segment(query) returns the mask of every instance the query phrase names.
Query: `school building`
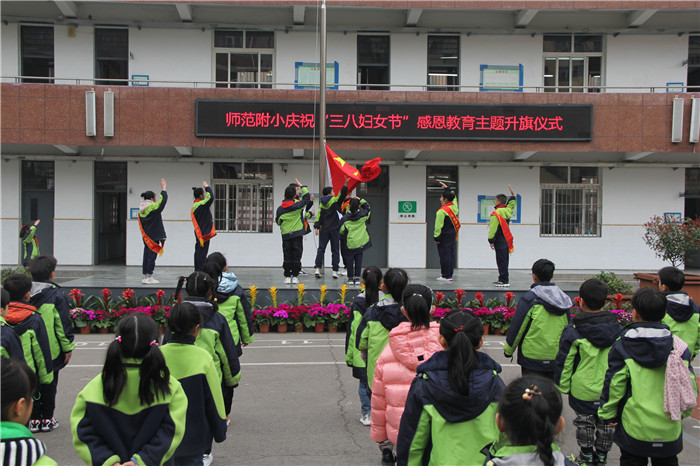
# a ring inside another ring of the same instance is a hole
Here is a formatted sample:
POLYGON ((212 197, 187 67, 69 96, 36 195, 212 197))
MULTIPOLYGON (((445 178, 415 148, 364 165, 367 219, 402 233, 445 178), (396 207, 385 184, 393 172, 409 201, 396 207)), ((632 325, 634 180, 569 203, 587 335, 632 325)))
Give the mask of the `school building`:
MULTIPOLYGON (((440 180, 456 188, 460 210, 459 269, 496 268, 486 237, 493 196, 513 186, 520 200, 512 228, 516 240, 510 268, 527 268, 539 257, 551 258, 560 269, 655 269, 663 264, 643 242, 643 224, 656 214, 670 221, 700 213, 700 156, 695 153, 700 129, 700 1, 410 1, 327 0, 327 141, 336 154, 359 166, 373 157, 383 157, 381 177, 357 188, 372 206, 370 232, 374 247, 365 253, 365 265, 438 268, 439 260, 432 236, 440 180)), ((136 217, 142 191, 158 191, 161 176, 167 179, 169 200, 163 215, 168 239, 157 265, 192 265, 195 241, 190 216, 193 188, 209 181, 217 197, 212 209, 218 233, 209 251, 223 251, 236 266, 280 266, 282 259, 280 235, 273 218, 286 186, 297 178, 319 193, 318 88, 321 0, 253 1, 54 1, 3 1, 1 7, 1 264, 19 263, 19 227, 38 218, 41 251, 56 254, 61 264, 141 264, 143 245, 136 217)), ((303 266, 312 268, 316 236, 305 236, 303 266)))

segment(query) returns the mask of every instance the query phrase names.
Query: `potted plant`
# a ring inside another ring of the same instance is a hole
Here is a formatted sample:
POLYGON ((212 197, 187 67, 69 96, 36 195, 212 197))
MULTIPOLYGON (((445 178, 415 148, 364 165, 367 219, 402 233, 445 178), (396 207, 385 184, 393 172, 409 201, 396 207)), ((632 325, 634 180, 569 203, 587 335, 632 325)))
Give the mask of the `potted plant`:
POLYGON ((324 317, 325 307, 319 303, 315 303, 310 305, 303 319, 304 325, 308 328, 314 327, 316 333, 320 333, 324 331, 325 322, 324 317))
POLYGON ((289 323, 293 325, 295 332, 302 332, 304 328, 304 317, 306 314, 309 306, 303 305, 298 305, 296 306, 290 306, 287 312, 289 316, 289 323))
MULTIPOLYGON (((643 237, 645 243, 650 247, 657 257, 669 262, 674 267, 682 268, 687 261, 700 249, 700 219, 685 218, 679 223, 671 223, 658 216, 654 216, 644 225, 645 233, 643 237)), ((700 275, 694 274, 686 274, 684 290, 695 300, 700 300, 700 275)), ((635 273, 633 277, 639 281, 639 287, 651 286, 658 287, 658 276, 653 273, 635 273)))
POLYGON ((89 334, 90 332, 92 322, 96 319, 95 311, 89 309, 79 308, 75 308, 70 311, 70 316, 73 321, 74 326, 79 329, 81 334, 89 334))
POLYGON ((278 333, 287 333, 287 328, 289 316, 286 309, 282 308, 284 304, 277 309, 272 313, 271 322, 273 325, 277 325, 277 329, 278 333))
POLYGON ((252 317, 254 321, 258 326, 261 333, 268 333, 273 311, 274 307, 269 307, 262 309, 257 309, 252 311, 252 317))

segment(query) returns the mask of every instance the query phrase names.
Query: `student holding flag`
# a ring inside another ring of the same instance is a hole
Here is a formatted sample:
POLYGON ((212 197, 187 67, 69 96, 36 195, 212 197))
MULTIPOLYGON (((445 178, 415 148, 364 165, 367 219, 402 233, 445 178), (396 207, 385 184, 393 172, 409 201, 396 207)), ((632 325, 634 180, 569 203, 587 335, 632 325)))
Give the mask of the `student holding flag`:
POLYGON ((508 185, 511 195, 507 200, 505 193, 496 195, 496 204, 494 210, 491 214, 489 228, 488 241, 492 250, 495 250, 498 270, 498 280, 492 284, 498 287, 509 287, 509 275, 508 271, 509 263, 509 256, 513 251, 513 237, 509 227, 510 220, 517 203, 516 196, 511 185, 508 185))
POLYGON ((209 240, 214 237, 216 233, 210 208, 214 201, 214 194, 211 188, 206 181, 203 181, 202 187, 193 187, 194 202, 191 212, 191 217, 196 238, 194 258, 194 267, 195 271, 201 271, 208 253, 209 245, 209 240))
POLYGON ((157 256, 162 254, 166 236, 163 225, 162 214, 167 202, 166 180, 163 177, 160 182, 161 186, 160 199, 156 203, 155 193, 149 190, 141 194, 142 200, 139 206, 138 224, 144 241, 144 247, 142 267, 143 278, 142 284, 157 284, 160 282, 152 277, 157 256))
POLYGON ((435 223, 434 238, 439 253, 441 269, 441 276, 436 280, 445 281, 453 281, 454 266, 456 261, 456 243, 458 239, 458 233, 461 226, 458 217, 459 210, 454 192, 444 183, 440 182, 443 189, 440 199, 441 203, 441 208, 437 211, 435 223))

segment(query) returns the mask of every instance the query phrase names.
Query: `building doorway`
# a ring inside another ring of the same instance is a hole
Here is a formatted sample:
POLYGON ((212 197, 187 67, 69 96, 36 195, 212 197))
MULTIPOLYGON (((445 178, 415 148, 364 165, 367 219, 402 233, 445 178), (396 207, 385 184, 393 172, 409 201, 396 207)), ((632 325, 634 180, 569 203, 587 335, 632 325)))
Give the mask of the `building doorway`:
POLYGON ((96 259, 96 264, 126 265, 126 215, 127 175, 127 162, 95 162, 95 217, 96 227, 95 231, 96 259))
POLYGON ((363 257, 363 267, 373 265, 379 267, 386 267, 388 263, 388 227, 389 209, 388 202, 389 166, 382 166, 382 170, 379 177, 367 183, 363 183, 359 184, 356 190, 357 196, 364 199, 370 204, 371 212, 370 219, 367 225, 368 232, 372 243, 372 247, 365 251, 363 257))
MULTIPOLYGON (((42 254, 53 254, 54 212, 54 190, 55 182, 53 161, 30 161, 24 160, 22 164, 22 174, 21 225, 31 225, 37 219, 41 220, 35 235, 39 243, 39 249, 42 254)), ((20 244, 20 261, 21 263, 22 248, 20 244)), ((19 241, 18 236, 14 237, 19 241)))
MULTIPOLYGON (((434 239, 435 219, 437 210, 441 207, 440 197, 443 190, 440 184, 441 181, 446 184, 454 190, 457 195, 456 189, 459 185, 458 180, 458 166, 427 166, 426 175, 426 184, 427 188, 426 201, 426 220, 427 232, 426 237, 427 247, 426 268, 440 269, 440 263, 439 256, 434 239)), ((457 260, 454 267, 458 266, 457 260)))
MULTIPOLYGON (((683 217, 694 219, 698 218, 700 215, 700 169, 696 168, 686 168, 684 197, 685 201, 683 217)), ((686 264, 686 266, 695 267, 700 267, 700 251, 696 252, 686 264)))

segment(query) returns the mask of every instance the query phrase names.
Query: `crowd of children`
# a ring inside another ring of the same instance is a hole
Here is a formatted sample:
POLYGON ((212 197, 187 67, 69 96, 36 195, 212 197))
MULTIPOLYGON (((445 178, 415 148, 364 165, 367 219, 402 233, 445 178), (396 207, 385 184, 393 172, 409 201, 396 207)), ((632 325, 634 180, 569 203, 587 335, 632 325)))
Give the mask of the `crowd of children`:
MULTIPOLYGON (((681 421, 696 404, 697 388, 690 361, 700 350, 699 306, 682 291, 684 274, 671 266, 658 271, 659 288, 641 288, 632 296, 633 323, 622 328, 614 315, 603 309, 609 291, 605 282, 588 279, 579 288, 580 313, 571 315, 572 300, 552 282, 555 268, 551 261, 542 258, 532 265, 533 288, 521 298, 503 350, 508 358, 517 350, 523 376, 504 385, 501 365, 479 349, 485 344, 482 322, 468 309, 451 310, 438 323, 431 322, 435 295, 429 287, 411 283, 404 269, 368 267, 359 270, 364 289, 353 299, 346 335, 346 361, 359 381, 362 424, 370 426, 370 438, 378 443, 383 464, 568 465, 606 465, 613 442, 620 448, 622 465, 676 465, 683 446, 681 421), (566 394, 576 417, 573 422, 580 451, 566 458, 554 441, 565 425, 561 393, 566 394)), ((107 351, 103 370, 78 393, 69 423, 76 452, 86 464, 133 465, 148 464, 211 465, 213 442, 224 442, 235 389, 240 381, 242 348, 254 341, 250 304, 222 254, 213 252, 202 264, 202 269, 178 280, 176 294, 184 293, 171 310, 162 343, 153 319, 139 312, 122 318, 107 351)), ((69 363, 74 346, 66 298, 53 281, 57 262, 51 255, 38 255, 28 263, 32 279, 19 273, 4 280, 2 291, 2 464, 54 464, 33 434, 58 428, 54 410, 59 371, 69 363)))

